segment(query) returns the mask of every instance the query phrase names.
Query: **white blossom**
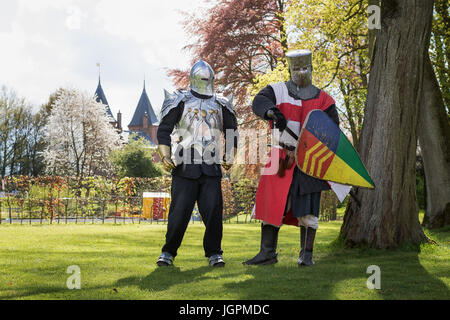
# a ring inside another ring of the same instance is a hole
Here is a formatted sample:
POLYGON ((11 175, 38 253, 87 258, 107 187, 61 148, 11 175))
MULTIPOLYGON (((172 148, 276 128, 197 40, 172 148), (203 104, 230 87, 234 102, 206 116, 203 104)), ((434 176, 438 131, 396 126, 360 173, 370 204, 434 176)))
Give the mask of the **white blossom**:
POLYGON ((120 145, 120 136, 109 122, 104 105, 95 101, 92 96, 74 89, 63 89, 52 106, 52 111, 45 129, 48 145, 43 154, 49 174, 74 175, 78 177, 93 175, 107 175, 111 173, 112 167, 108 157, 110 152, 120 145))

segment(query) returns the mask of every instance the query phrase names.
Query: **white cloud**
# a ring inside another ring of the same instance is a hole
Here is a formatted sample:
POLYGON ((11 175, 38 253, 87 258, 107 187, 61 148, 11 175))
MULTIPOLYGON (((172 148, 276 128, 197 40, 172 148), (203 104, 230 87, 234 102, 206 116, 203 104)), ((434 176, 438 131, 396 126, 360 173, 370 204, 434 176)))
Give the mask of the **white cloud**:
POLYGON ((82 24, 87 17, 87 15, 83 13, 83 11, 77 6, 72 5, 68 7, 67 11, 66 11, 68 15, 65 22, 66 27, 70 30, 80 30, 82 24))
POLYGON ((114 115, 120 109, 123 114, 124 126, 130 121, 142 90, 144 74, 147 80, 147 92, 156 112, 159 111, 163 98, 163 89, 173 90, 170 80, 166 75, 166 68, 188 68, 191 57, 181 49, 189 40, 180 23, 183 17, 178 10, 196 11, 205 6, 203 0, 175 0, 167 1, 129 0, 30 0, 2 1, 0 5, 0 43, 2 47, 0 54, 0 85, 4 84, 13 88, 22 96, 37 106, 46 102, 50 94, 60 87, 69 86, 94 92, 97 84, 98 70, 95 63, 100 62, 102 66, 102 84, 114 115))

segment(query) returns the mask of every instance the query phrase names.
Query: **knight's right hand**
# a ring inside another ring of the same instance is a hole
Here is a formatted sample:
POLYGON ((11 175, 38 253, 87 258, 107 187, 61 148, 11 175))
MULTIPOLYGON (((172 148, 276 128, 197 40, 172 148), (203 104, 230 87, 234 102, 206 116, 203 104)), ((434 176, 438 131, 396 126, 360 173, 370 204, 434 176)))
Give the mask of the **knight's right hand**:
POLYGON ((164 145, 158 145, 158 152, 162 161, 163 167, 165 170, 169 172, 176 167, 174 163, 171 158, 171 150, 170 146, 164 145))
POLYGON ((171 159, 166 158, 162 158, 162 163, 165 170, 169 172, 176 167, 174 163, 171 159))
POLYGON ((287 121, 285 117, 281 111, 277 108, 273 108, 269 110, 268 110, 266 114, 267 118, 272 119, 275 123, 275 127, 282 131, 286 128, 287 124, 287 121))

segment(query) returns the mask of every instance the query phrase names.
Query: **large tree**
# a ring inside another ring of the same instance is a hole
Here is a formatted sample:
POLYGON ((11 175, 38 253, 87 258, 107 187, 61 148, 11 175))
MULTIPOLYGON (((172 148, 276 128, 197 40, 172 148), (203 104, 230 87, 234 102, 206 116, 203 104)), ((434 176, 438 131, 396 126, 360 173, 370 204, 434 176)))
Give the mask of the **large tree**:
POLYGON ((52 105, 57 98, 61 90, 59 90, 51 94, 47 103, 42 105, 37 113, 30 115, 26 132, 26 148, 20 162, 20 171, 17 172, 22 175, 28 175, 37 176, 45 173, 45 164, 42 153, 47 145, 44 130, 51 112, 52 105))
POLYGON ((429 58, 427 55, 424 65, 423 87, 420 112, 422 116, 419 123, 419 141, 421 148, 426 181, 425 185, 426 189, 426 211, 423 224, 430 228, 438 228, 450 223, 450 127, 441 91, 429 58))
POLYGON ((368 88, 367 105, 359 146, 359 152, 375 183, 375 190, 357 189, 356 194, 360 199, 361 207, 351 200, 346 211, 340 236, 348 246, 365 244, 378 248, 393 248, 403 243, 421 243, 427 239, 419 222, 416 195, 415 166, 421 98, 423 91, 424 67, 427 60, 433 13, 433 0, 414 1, 408 0, 382 0, 381 5, 381 29, 377 30, 373 64, 368 88))
POLYGON ((450 81, 448 65, 450 58, 450 22, 448 1, 444 0, 436 0, 433 20, 432 37, 430 47, 430 56, 424 67, 424 87, 421 105, 423 115, 420 122, 419 141, 421 148, 426 180, 425 186, 426 190, 426 210, 423 225, 430 228, 438 228, 450 223, 450 148, 449 144, 450 138, 450 127, 448 115, 450 100, 450 93, 449 89, 450 81))
POLYGON ((80 181, 83 177, 91 175, 108 175, 112 173, 112 165, 108 159, 110 152, 119 146, 119 136, 115 129, 110 125, 105 110, 105 106, 97 102, 91 95, 72 89, 65 89, 60 91, 57 98, 53 103, 51 113, 45 128, 47 142, 47 146, 43 153, 48 172, 52 174, 67 175, 75 175, 80 181))
POLYGON ((28 143, 27 138, 31 128, 31 121, 32 115, 30 106, 12 90, 2 86, 0 94, 0 176, 19 174, 28 174, 25 167, 25 161, 27 157, 26 151, 28 147, 28 143))
POLYGON ((6 175, 31 175, 36 176, 44 173, 45 167, 42 154, 46 144, 43 129, 47 122, 51 109, 51 105, 56 98, 58 92, 52 94, 47 104, 41 106, 38 112, 34 113, 31 105, 28 104, 24 98, 20 98, 13 90, 3 87, 0 93, 0 174, 2 177, 6 175))

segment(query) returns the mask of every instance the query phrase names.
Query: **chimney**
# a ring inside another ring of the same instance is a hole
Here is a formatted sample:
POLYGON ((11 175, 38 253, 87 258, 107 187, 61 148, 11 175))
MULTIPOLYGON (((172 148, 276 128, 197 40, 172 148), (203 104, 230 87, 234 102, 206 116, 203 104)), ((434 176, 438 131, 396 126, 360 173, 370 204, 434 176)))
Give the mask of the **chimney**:
POLYGON ((121 133, 122 131, 122 125, 121 127, 122 119, 122 115, 119 109, 119 112, 117 114, 117 128, 121 133))

